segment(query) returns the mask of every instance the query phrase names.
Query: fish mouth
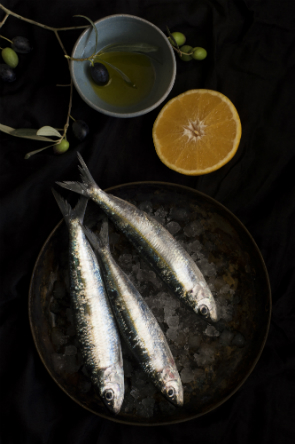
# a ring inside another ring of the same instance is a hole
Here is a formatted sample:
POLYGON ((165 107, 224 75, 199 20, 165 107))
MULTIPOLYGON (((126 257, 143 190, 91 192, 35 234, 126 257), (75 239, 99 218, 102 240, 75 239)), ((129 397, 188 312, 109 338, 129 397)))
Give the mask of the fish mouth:
POLYGON ((120 412, 122 404, 123 404, 124 396, 118 395, 114 395, 114 397, 112 400, 108 400, 104 391, 104 393, 102 396, 103 401, 106 406, 110 412, 111 411, 114 415, 116 415, 120 412))

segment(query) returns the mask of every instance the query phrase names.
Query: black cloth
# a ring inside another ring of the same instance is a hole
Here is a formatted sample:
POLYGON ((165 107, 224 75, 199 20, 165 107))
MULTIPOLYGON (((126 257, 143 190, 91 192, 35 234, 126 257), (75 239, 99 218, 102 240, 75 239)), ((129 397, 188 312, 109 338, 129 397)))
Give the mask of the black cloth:
MULTIPOLYGON (((163 105, 144 116, 126 119, 113 118, 96 112, 85 104, 74 90, 71 115, 88 123, 91 134, 82 142, 77 142, 69 128, 68 135, 71 149, 59 157, 49 148, 25 161, 24 157, 27 152, 43 147, 43 143, 14 137, 1 132, 0 168, 1 172, 1 272, 0 415, 0 444, 100 443, 225 443, 291 443, 295 441, 295 311, 294 236, 295 184, 294 112, 295 100, 294 72, 295 62, 295 1, 259 0, 176 0, 110 1, 74 0, 42 2, 38 0, 2 0, 2 4, 19 15, 49 26, 62 27, 85 23, 72 16, 80 14, 95 20, 116 13, 133 14, 148 20, 165 32, 167 25, 170 30, 183 32, 189 41, 208 50, 208 58, 202 62, 184 62, 178 59, 176 83, 163 105), (80 152, 102 188, 137 181, 159 181, 185 185, 205 193, 224 205, 240 219, 255 239, 267 266, 272 290, 273 310, 268 338, 262 354, 254 370, 240 389, 227 401, 212 412, 193 420, 173 425, 146 427, 126 425, 106 420, 87 411, 67 397, 46 371, 35 348, 28 319, 28 291, 34 263, 48 235, 62 218, 51 192, 56 180, 77 180, 77 152, 80 152), (228 96, 236 106, 242 122, 242 137, 238 152, 229 163, 213 173, 198 177, 185 176, 168 169, 157 157, 152 140, 152 126, 162 106, 170 99, 183 92, 195 88, 205 88, 219 91, 228 96)), ((2 27, 0 34, 8 38, 20 35, 29 38, 34 48, 30 55, 20 57, 16 81, 10 84, 1 82, 0 123, 15 128, 39 128, 47 124, 62 129, 68 112, 69 88, 55 85, 69 83, 69 71, 61 49, 53 32, 10 16, 2 27)), ((81 31, 60 31, 60 37, 69 54, 81 31)), ((1 39, 1 48, 6 46, 5 40, 1 39)), ((0 21, 6 14, 0 10, 0 21)))

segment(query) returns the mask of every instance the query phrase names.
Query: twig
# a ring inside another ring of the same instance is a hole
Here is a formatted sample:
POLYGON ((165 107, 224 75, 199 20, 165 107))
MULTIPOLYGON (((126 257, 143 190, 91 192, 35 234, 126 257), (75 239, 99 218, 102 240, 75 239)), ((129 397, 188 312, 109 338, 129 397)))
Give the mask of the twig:
MULTIPOLYGON (((0 4, 0 9, 7 13, 6 15, 0 24, 0 28, 5 22, 7 18, 11 15, 21 20, 43 28, 50 31, 53 31, 67 59, 68 67, 70 69, 69 57, 62 42, 58 33, 59 31, 63 31, 80 29, 84 29, 89 26, 82 26, 68 27, 58 28, 52 27, 42 24, 30 19, 28 19, 17 14, 0 4)), ((70 86, 70 96, 67 116, 65 125, 64 125, 62 138, 57 141, 54 145, 50 145, 46 147, 31 152, 26 154, 25 158, 28 159, 32 155, 57 144, 61 142, 61 140, 65 138, 69 125, 70 116, 72 105, 73 87, 73 83, 72 78, 69 85, 56 85, 59 86, 70 86)), ((3 37, 4 39, 8 40, 7 38, 3 37)))
MULTIPOLYGON (((65 127, 64 125, 64 137, 66 136, 67 130, 69 126, 69 120, 71 111, 72 103, 73 84, 73 82, 71 78, 70 85, 70 97, 68 111, 65 127)), ((66 57, 67 55, 67 53, 62 42, 60 38, 57 30, 55 28, 54 32, 59 43, 65 55, 66 57)), ((68 59, 67 60, 69 70, 70 68, 70 63, 68 59)))
POLYGON ((18 14, 15 13, 7 8, 1 4, 0 3, 0 7, 5 13, 6 11, 6 15, 2 22, 1 21, 0 27, 4 24, 9 15, 13 16, 19 19, 35 25, 51 31, 63 31, 79 29, 84 29, 89 27, 85 25, 72 27, 66 27, 58 28, 52 27, 42 24, 30 19, 23 17, 18 14))
POLYGON ((3 26, 9 16, 9 14, 6 14, 4 18, 0 23, 0 28, 3 26))

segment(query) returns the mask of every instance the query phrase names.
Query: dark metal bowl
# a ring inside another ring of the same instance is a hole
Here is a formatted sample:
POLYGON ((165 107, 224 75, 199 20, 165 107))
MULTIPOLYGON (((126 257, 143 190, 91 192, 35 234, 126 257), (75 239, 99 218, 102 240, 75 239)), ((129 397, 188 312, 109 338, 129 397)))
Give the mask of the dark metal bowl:
MULTIPOLYGON (((184 406, 180 408, 171 405, 146 378, 124 344, 123 349, 125 377, 125 399, 120 413, 116 417, 111 414, 94 392, 82 361, 73 325, 69 286, 68 261, 68 232, 62 220, 48 237, 37 259, 32 276, 29 293, 29 318, 35 344, 41 359, 51 376, 63 391, 81 406, 102 417, 119 422, 136 425, 156 425, 180 422, 200 416, 219 406, 238 390, 253 370, 260 356, 268 334, 271 310, 271 294, 267 270, 258 248, 248 231, 232 213, 213 199, 195 190, 182 186, 156 182, 140 182, 109 188, 108 192, 131 202, 153 215, 168 228, 190 253, 203 273, 217 301, 220 318, 215 324, 206 321, 180 304, 133 248, 123 235, 110 222, 110 241, 112 254, 139 289, 157 318, 167 338, 182 378, 184 389, 184 406)), ((85 217, 85 224, 94 230, 99 229, 101 210, 93 202, 89 202, 85 217)))

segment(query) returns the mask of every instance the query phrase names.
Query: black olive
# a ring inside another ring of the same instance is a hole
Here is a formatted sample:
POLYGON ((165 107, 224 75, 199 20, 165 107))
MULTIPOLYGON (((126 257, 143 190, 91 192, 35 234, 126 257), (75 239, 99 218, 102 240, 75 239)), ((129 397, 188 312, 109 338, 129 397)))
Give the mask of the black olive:
POLYGON ((0 64, 0 79, 5 82, 12 82, 16 80, 16 76, 15 72, 11 67, 6 64, 0 64))
POLYGON ((26 54, 32 51, 33 48, 32 47, 28 39, 24 37, 20 36, 17 36, 12 39, 12 43, 11 46, 13 50, 19 53, 26 54))
POLYGON ((90 68, 92 78, 96 84, 102 86, 107 84, 109 80, 109 73, 107 69, 103 64, 98 62, 99 63, 94 63, 93 67, 92 64, 90 68))
POLYGON ((87 136, 89 133, 89 128, 87 124, 84 121, 80 120, 75 120, 72 125, 72 129, 75 136, 79 141, 83 141, 87 136))

